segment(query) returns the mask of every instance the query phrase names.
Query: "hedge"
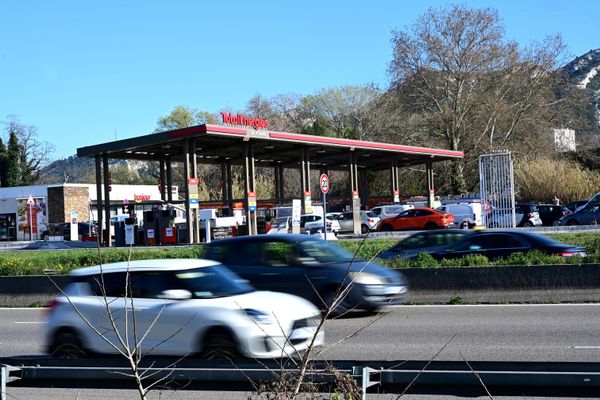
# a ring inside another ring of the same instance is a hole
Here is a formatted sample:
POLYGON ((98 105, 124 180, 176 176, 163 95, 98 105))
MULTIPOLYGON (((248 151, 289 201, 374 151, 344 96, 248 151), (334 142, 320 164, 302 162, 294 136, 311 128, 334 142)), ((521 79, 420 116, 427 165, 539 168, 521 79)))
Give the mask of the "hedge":
MULTIPOLYGON (((49 272, 59 275, 69 273, 72 269, 106 263, 131 260, 177 258, 201 258, 206 252, 203 244, 191 246, 139 248, 112 248, 69 250, 35 251, 6 252, 0 253, 0 276, 39 275, 49 272)), ((393 268, 426 268, 472 266, 519 265, 600 263, 600 235, 587 233, 561 234, 549 235, 563 242, 585 247, 589 255, 584 259, 577 257, 565 258, 558 256, 550 256, 537 252, 530 252, 526 254, 515 254, 503 260, 491 262, 484 256, 469 256, 458 259, 437 261, 427 253, 422 254, 414 260, 379 261, 393 268)), ((358 257, 369 260, 398 241, 393 239, 368 239, 366 240, 341 240, 334 242, 352 252, 356 252, 358 257)))

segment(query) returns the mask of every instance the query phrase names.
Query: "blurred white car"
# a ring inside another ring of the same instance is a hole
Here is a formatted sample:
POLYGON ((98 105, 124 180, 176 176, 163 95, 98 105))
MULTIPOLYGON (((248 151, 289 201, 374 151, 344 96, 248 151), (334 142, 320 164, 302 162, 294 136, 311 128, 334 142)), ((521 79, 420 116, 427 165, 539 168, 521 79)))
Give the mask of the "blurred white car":
POLYGON ((118 333, 132 349, 139 345, 142 354, 155 356, 168 355, 176 356, 197 355, 207 358, 235 357, 270 358, 285 357, 304 352, 315 334, 317 346, 323 344, 324 334, 315 332, 321 314, 313 304, 297 296, 282 293, 257 291, 245 281, 226 267, 214 261, 194 259, 163 259, 123 262, 79 269, 72 272, 72 279, 65 289, 65 296, 59 295, 51 303, 46 322, 45 350, 53 356, 63 358, 79 358, 91 354, 119 354, 115 348, 124 348, 119 344, 118 333), (84 322, 83 318, 90 322, 97 331, 84 322), (113 321, 118 329, 111 328, 113 321), (107 306, 112 315, 110 319, 107 306))

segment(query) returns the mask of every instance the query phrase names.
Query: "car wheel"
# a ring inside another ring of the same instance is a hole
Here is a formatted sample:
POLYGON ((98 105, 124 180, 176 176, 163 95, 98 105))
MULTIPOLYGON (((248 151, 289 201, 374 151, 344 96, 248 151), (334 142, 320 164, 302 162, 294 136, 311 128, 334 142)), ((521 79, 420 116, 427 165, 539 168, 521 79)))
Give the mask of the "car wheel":
POLYGON ((202 346, 202 350, 199 356, 204 359, 237 359, 241 358, 236 342, 232 335, 225 328, 216 328, 211 330, 205 335, 202 346))
POLYGON ((383 231, 393 231, 393 227, 392 226, 388 224, 384 224, 384 226, 383 224, 380 230, 383 231))
POLYGON ((431 222, 430 222, 425 225, 425 229, 431 230, 432 229, 437 229, 438 227, 435 223, 431 222))
POLYGON ((51 347, 51 355, 56 358, 67 359, 76 359, 85 358, 86 354, 82 347, 81 342, 75 333, 71 331, 62 331, 57 334, 51 347))
POLYGON ((578 221, 574 219, 572 219, 567 222, 568 227, 569 226, 574 226, 579 225, 578 221))
POLYGON ((369 229, 367 225, 363 224, 361 226, 361 233, 363 234, 367 234, 369 231, 369 229))

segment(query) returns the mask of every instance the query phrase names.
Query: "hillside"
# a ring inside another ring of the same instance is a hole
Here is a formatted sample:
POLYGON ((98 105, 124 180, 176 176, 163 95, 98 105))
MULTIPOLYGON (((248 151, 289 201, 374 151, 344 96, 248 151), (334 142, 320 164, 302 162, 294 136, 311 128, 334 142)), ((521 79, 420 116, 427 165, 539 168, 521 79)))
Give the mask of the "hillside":
MULTIPOLYGON (((43 168, 39 179, 36 183, 43 184, 78 183, 95 183, 95 160, 91 158, 85 158, 72 156, 67 158, 54 161, 43 168)), ((126 161, 116 160, 110 162, 111 167, 119 165, 126 165, 126 161)))
POLYGON ((586 123, 585 127, 577 131, 577 139, 582 147, 600 147, 600 49, 596 49, 576 58, 562 68, 569 78, 571 82, 587 92, 588 102, 579 113, 585 117, 586 123))

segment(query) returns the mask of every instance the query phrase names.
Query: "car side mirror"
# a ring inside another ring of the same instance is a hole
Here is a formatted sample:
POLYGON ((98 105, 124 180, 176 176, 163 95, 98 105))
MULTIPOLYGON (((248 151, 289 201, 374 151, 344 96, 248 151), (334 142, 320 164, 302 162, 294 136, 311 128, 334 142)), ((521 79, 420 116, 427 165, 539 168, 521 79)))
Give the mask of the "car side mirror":
POLYGON ((170 290, 165 290, 158 294, 157 298, 161 299, 172 300, 186 300, 192 298, 192 294, 189 290, 181 289, 168 289, 170 290))

